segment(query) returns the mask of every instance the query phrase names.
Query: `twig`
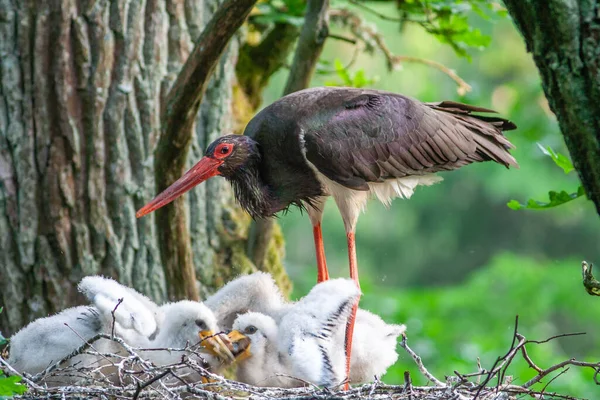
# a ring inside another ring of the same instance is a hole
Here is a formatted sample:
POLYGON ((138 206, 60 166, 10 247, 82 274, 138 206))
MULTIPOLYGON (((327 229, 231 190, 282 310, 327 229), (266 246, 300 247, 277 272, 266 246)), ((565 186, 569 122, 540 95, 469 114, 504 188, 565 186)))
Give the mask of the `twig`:
POLYGON ((24 382, 29 386, 35 389, 43 389, 43 388, 32 381, 16 370, 1 357, 0 358, 0 363, 12 374, 20 377, 22 380, 24 382))
POLYGON ((541 390, 541 391, 539 392, 544 393, 546 389, 551 383, 569 370, 569 368, 566 368, 563 370, 554 377, 547 382, 541 390))
POLYGON ((116 323, 116 319, 115 314, 117 309, 122 303, 124 298, 119 298, 117 303, 114 308, 111 312, 112 319, 111 336, 112 337, 114 338, 115 327, 116 323))
POLYGON ((446 387, 446 385, 442 382, 433 376, 426 368, 423 364, 420 356, 419 356, 408 346, 406 333, 402 333, 402 340, 400 346, 405 349, 406 352, 412 357, 420 371, 428 380, 432 382, 437 386, 442 387, 446 387))
POLYGON ((328 39, 329 38, 345 42, 356 45, 357 44, 357 40, 352 38, 350 38, 343 36, 331 33, 329 33, 328 35, 328 39))
POLYGON ((404 381, 405 381, 404 385, 404 389, 407 394, 408 392, 409 400, 412 400, 413 387, 412 382, 411 376, 409 371, 405 371, 404 374, 404 381))
POLYGON ((137 388, 133 396, 132 395, 132 400, 137 400, 138 397, 141 391, 145 388, 152 384, 161 379, 168 374, 170 374, 173 372, 169 369, 166 370, 160 374, 152 378, 140 385, 138 384, 137 388))

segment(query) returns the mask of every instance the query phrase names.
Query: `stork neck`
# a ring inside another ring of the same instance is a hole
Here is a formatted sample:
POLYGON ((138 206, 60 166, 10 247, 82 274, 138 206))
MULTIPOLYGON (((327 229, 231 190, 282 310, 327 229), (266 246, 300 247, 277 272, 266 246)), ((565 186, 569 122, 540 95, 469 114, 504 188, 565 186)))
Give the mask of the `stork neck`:
POLYGON ((277 200, 273 195, 269 187, 261 178, 258 168, 252 166, 248 166, 236 171, 236 174, 228 178, 232 184, 236 198, 242 207, 254 218, 263 218, 271 216, 281 208, 277 207, 277 200))

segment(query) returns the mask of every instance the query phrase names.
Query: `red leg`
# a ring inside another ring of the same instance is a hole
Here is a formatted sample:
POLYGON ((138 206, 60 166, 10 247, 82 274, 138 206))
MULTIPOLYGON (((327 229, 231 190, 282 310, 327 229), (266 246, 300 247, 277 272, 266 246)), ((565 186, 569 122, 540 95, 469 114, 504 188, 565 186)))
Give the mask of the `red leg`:
MULTIPOLYGON (((350 366, 352 343, 355 321, 358 308, 359 299, 358 298, 355 304, 354 304, 346 326, 345 346, 346 354, 346 372, 347 382, 344 387, 344 391, 349 389, 350 366)), ((347 232, 347 238, 348 252, 350 268, 350 277, 355 281, 356 285, 360 288, 358 273, 357 261, 355 243, 355 236, 354 232, 347 232)))
POLYGON ((318 273, 317 283, 329 280, 329 276, 326 261, 325 255, 322 235, 321 224, 319 223, 313 226, 313 233, 316 253, 318 273))

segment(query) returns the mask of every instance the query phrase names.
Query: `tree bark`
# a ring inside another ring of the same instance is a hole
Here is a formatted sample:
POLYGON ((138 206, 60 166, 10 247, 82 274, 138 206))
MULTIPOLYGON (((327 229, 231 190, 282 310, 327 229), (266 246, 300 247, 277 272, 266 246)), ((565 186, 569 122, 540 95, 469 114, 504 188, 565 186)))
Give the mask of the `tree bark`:
POLYGON ((589 199, 593 201, 600 215, 600 2, 596 0, 505 0, 506 5, 516 25, 522 34, 540 72, 544 91, 552 110, 556 115, 567 146, 589 199))
MULTIPOLYGON (((161 263, 154 217, 136 220, 135 212, 156 194, 153 155, 161 127, 160 111, 168 92, 192 49, 192 40, 198 36, 220 2, 216 0, 57 0, 41 2, 33 0, 0 0, 0 305, 4 306, 0 321, 3 333, 10 334, 31 320, 81 302, 75 285, 84 275, 99 274, 114 277, 159 301, 166 300, 166 281, 161 263)), ((249 219, 234 208, 230 188, 218 179, 186 196, 190 212, 191 246, 200 294, 205 296, 233 275, 255 268, 244 255, 249 219)), ((231 90, 238 45, 234 40, 217 66, 197 116, 188 166, 199 157, 206 144, 229 129, 231 124, 231 90)), ((272 246, 271 270, 281 282, 286 282, 279 262, 281 242, 272 246)))

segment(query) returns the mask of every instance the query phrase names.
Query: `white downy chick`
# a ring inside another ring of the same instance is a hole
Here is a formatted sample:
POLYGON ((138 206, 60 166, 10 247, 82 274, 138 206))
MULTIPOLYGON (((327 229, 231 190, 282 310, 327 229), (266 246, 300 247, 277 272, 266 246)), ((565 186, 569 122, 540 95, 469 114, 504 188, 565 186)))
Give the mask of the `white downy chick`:
MULTIPOLYGON (((199 335, 207 336, 219 332, 219 329, 213 312, 202 303, 193 301, 183 300, 182 301, 164 304, 158 309, 161 315, 162 323, 158 328, 156 336, 152 340, 148 340, 146 347, 159 349, 160 348, 182 349, 188 347, 196 348, 201 339, 199 335)), ((185 353, 181 351, 166 351, 168 350, 156 351, 146 351, 145 355, 158 365, 163 365, 178 362, 185 353)), ((212 366, 216 367, 220 362, 209 354, 206 354, 206 360, 212 366)))
POLYGON ((250 340, 250 356, 238 362, 236 377, 238 381, 262 387, 294 387, 299 386, 298 381, 276 375, 277 373, 289 375, 291 371, 288 358, 280 354, 277 346, 278 336, 278 328, 274 319, 267 315, 255 312, 249 312, 239 316, 234 322, 233 326, 234 332, 239 332, 250 340))
MULTIPOLYGON (((93 337, 102 332, 103 322, 101 315, 94 307, 80 306, 67 309, 57 314, 47 317, 34 320, 11 337, 10 342, 8 363, 18 371, 33 374, 39 373, 69 355, 93 337)), ((94 362, 96 358, 90 355, 79 355, 70 360, 70 364, 75 362, 88 363, 94 362)))
MULTIPOLYGON (((358 384, 372 382, 376 377, 379 378, 386 373, 387 369, 395 363, 399 357, 396 349, 398 337, 407 330, 405 325, 388 324, 379 316, 363 309, 358 309, 353 337, 353 342, 351 358, 350 381, 353 384, 358 384)), ((345 338, 343 333, 336 339, 343 345, 345 338)))
POLYGON ((112 314, 114 310, 115 330, 129 345, 143 345, 143 338, 148 338, 155 334, 158 326, 161 322, 162 317, 158 305, 147 297, 133 289, 119 283, 112 279, 99 276, 89 276, 83 278, 78 286, 78 290, 104 315, 107 320, 112 322, 112 314), (122 299, 120 305, 118 299, 122 299))
MULTIPOLYGON (((106 320, 110 322, 112 329, 112 314, 114 310, 115 322, 115 334, 121 337, 125 342, 134 347, 149 349, 182 349, 189 345, 196 348, 201 339, 200 335, 204 338, 220 331, 213 312, 202 303, 187 300, 165 304, 160 307, 148 298, 140 293, 111 279, 98 276, 91 276, 83 279, 79 285, 79 290, 103 313, 106 320), (121 298, 122 302, 116 307, 121 298)), ((158 365, 163 365, 178 362, 185 351, 167 350, 148 350, 142 352, 146 358, 158 365)), ((206 366, 216 371, 224 363, 233 361, 223 345, 214 347, 222 353, 218 355, 212 355, 200 348, 198 352, 202 353, 202 358, 196 361, 207 361, 206 366)), ((192 353, 188 353, 191 357, 198 358, 192 353)))
POLYGON ((238 331, 250 339, 250 357, 239 362, 237 379, 241 381, 260 386, 296 387, 304 385, 303 380, 321 386, 333 387, 343 382, 345 370, 345 360, 343 346, 335 341, 339 332, 343 332, 353 304, 361 293, 353 281, 346 279, 335 279, 318 284, 303 298, 289 307, 279 322, 269 316, 259 313, 250 313, 239 316, 234 323, 234 332, 238 331), (275 376, 278 372, 290 377, 275 376))
MULTIPOLYGON (((258 272, 249 275, 241 276, 228 283, 204 303, 216 313, 222 328, 229 329, 236 316, 248 311, 260 313, 271 316, 277 325, 296 304, 285 301, 279 289, 271 276, 266 273, 258 272)), ((398 336, 406 330, 405 325, 386 324, 379 316, 362 309, 358 309, 356 323, 353 338, 353 346, 351 360, 350 381, 354 384, 370 382, 382 376, 390 366, 396 362, 398 355, 396 348, 398 336)), ((336 339, 343 348, 344 332, 341 332, 336 339)))
POLYGON ((212 310, 218 319, 218 324, 222 329, 231 330, 234 321, 238 315, 253 311, 268 315, 274 318, 282 312, 288 305, 276 284, 270 274, 262 272, 255 273, 241 276, 229 282, 220 289, 214 294, 204 301, 204 304, 212 310))

